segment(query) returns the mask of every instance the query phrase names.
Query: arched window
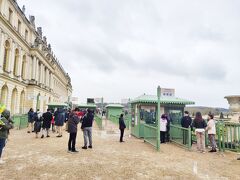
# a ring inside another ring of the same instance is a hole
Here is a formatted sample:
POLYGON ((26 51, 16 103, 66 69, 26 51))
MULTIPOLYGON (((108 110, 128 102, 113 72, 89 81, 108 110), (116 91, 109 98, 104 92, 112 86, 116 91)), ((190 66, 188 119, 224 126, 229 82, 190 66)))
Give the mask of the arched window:
POLYGON ((16 113, 17 101, 17 89, 16 88, 12 91, 11 102, 11 113, 14 114, 16 113))
POLYGON ((20 114, 24 114, 25 112, 25 94, 24 89, 21 93, 20 98, 20 108, 19 106, 20 109, 19 110, 20 114))
POLYGON ((5 86, 3 86, 1 90, 0 103, 1 103, 7 106, 8 92, 8 88, 5 84, 5 86))
POLYGON ((26 78, 26 55, 24 55, 23 58, 22 67, 21 76, 24 81, 26 78))
POLYGON ((5 41, 4 50, 4 54, 3 69, 6 73, 7 72, 9 64, 9 59, 10 49, 10 45, 9 41, 5 41))
POLYGON ((17 49, 16 48, 15 53, 14 64, 14 68, 13 72, 15 76, 18 76, 18 72, 19 60, 19 50, 17 49))

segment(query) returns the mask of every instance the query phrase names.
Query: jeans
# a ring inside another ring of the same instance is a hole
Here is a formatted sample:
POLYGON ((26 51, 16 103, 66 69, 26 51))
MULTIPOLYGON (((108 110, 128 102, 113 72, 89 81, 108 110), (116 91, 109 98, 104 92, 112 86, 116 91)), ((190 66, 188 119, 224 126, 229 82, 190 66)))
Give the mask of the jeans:
POLYGON ((83 129, 84 141, 84 145, 86 148, 89 140, 89 146, 92 146, 92 127, 86 127, 83 129))
POLYGON ((196 132, 197 142, 197 149, 200 151, 205 151, 205 132, 196 132))
POLYGON ((77 133, 71 133, 69 134, 68 149, 70 151, 75 151, 76 149, 75 150, 76 139, 77 133))
POLYGON ((0 158, 1 160, 2 152, 3 148, 5 147, 6 139, 0 139, 0 158))
POLYGON ((124 130, 125 129, 120 129, 120 142, 123 142, 124 130))
POLYGON ((212 148, 212 149, 216 149, 216 143, 215 138, 215 134, 208 134, 208 139, 209 137, 210 144, 212 148))

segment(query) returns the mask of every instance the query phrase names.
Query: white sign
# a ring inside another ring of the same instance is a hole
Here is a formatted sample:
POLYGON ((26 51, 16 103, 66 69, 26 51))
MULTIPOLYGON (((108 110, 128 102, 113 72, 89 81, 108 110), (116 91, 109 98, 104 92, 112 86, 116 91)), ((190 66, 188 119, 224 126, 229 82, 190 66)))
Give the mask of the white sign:
POLYGON ((102 102, 102 98, 94 98, 94 102, 97 103, 101 103, 102 102))
POLYGON ((175 89, 173 89, 161 88, 161 96, 170 97, 175 97, 175 89))
POLYGON ((78 102, 78 97, 72 97, 72 99, 71 97, 72 101, 78 102))

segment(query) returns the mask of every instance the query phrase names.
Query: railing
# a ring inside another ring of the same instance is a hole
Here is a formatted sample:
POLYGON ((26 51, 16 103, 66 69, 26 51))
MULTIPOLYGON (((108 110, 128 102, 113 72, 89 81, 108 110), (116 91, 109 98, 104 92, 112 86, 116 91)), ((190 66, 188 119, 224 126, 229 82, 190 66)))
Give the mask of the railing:
POLYGON ((154 146, 155 147, 157 147, 157 127, 155 125, 145 124, 144 125, 144 141, 154 146))
MULTIPOLYGON (((124 117, 124 121, 127 129, 129 129, 130 124, 131 120, 131 115, 127 115, 124 117)), ((118 126, 119 122, 119 116, 115 116, 111 115, 110 116, 109 120, 115 124, 117 124, 118 126)))
POLYGON ((101 131, 102 127, 103 129, 102 122, 102 117, 101 117, 97 115, 95 115, 95 119, 96 123, 101 131))
POLYGON ((224 133, 222 130, 221 136, 222 134, 223 147, 221 148, 226 149, 233 151, 240 152, 240 123, 225 123, 224 126, 224 133))
POLYGON ((14 127, 19 130, 22 129, 29 127, 28 126, 28 116, 26 115, 14 115, 13 118, 14 123, 14 127))
POLYGON ((176 125, 172 125, 171 123, 170 128, 170 141, 171 141, 180 145, 189 149, 191 149, 192 143, 192 135, 191 128, 184 128, 176 125))

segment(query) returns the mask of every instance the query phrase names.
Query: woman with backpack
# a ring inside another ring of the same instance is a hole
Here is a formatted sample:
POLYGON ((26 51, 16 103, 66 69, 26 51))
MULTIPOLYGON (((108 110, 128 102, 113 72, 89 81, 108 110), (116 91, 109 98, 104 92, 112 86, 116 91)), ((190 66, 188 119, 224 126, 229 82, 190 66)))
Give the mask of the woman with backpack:
POLYGON ((192 127, 195 128, 195 132, 197 139, 197 150, 203 153, 205 153, 205 129, 207 126, 207 125, 200 112, 197 112, 195 117, 193 121, 192 127))

